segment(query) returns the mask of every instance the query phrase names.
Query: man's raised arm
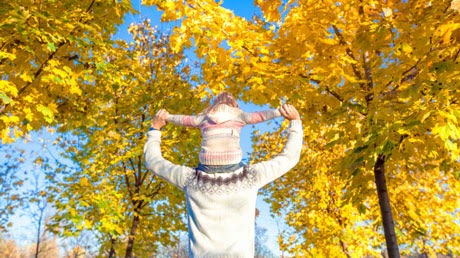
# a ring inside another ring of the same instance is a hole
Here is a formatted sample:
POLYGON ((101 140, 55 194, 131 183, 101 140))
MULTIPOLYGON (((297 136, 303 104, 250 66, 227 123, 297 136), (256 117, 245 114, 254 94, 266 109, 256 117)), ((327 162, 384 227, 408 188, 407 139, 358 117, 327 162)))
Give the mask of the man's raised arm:
POLYGON ((168 113, 164 110, 159 110, 155 116, 152 122, 152 126, 148 133, 147 141, 144 147, 144 154, 146 167, 154 173, 160 177, 164 179, 170 183, 177 186, 182 189, 184 188, 187 180, 187 176, 194 171, 191 168, 174 164, 169 161, 164 159, 161 153, 160 145, 161 141, 161 133, 160 129, 166 124, 166 117, 168 113))
POLYGON ((294 167, 299 162, 302 147, 303 135, 303 130, 302 125, 298 111, 293 106, 285 103, 280 109, 281 114, 287 119, 290 120, 290 123, 286 145, 284 147, 282 152, 274 158, 268 161, 258 163, 251 166, 256 172, 256 179, 260 187, 270 182, 283 175, 294 167))

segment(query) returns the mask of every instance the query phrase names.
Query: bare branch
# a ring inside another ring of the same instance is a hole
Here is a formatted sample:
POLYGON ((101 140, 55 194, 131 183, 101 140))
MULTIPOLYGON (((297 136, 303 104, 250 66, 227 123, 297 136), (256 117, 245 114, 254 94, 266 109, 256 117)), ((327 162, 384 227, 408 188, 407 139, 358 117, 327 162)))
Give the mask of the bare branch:
MULTIPOLYGON (((343 102, 344 102, 344 100, 340 95, 329 88, 329 86, 326 86, 325 89, 328 93, 335 97, 338 101, 343 102)), ((321 81, 313 79, 309 76, 301 74, 298 74, 298 76, 303 77, 301 78, 307 79, 315 83, 320 84, 321 84, 321 81)))

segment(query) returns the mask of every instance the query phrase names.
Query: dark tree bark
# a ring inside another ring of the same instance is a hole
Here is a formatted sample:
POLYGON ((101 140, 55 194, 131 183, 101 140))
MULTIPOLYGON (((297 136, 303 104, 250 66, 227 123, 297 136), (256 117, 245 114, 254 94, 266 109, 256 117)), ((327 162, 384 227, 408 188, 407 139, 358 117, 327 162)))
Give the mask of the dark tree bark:
POLYGON ((132 258, 133 256, 133 250, 135 238, 140 221, 140 217, 137 215, 140 209, 138 208, 143 205, 141 204, 143 203, 137 203, 135 210, 130 232, 127 246, 126 251, 125 258, 132 258))
POLYGON ((391 258, 399 258, 400 256, 395 232, 394 227, 394 221, 392 215, 385 177, 385 171, 384 167, 386 159, 385 155, 380 154, 374 166, 374 173, 376 186, 378 194, 379 202, 384 230, 388 255, 391 258))
POLYGON ((116 257, 116 253, 114 248, 115 242, 115 237, 114 239, 111 235, 110 238, 111 236, 111 247, 109 253, 108 258, 114 258, 116 257))

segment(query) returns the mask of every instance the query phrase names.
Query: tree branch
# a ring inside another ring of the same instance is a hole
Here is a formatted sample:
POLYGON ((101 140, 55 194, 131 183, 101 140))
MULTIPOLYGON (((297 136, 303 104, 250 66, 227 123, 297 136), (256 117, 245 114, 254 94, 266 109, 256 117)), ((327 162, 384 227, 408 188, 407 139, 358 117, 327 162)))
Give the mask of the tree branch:
POLYGON ((133 200, 132 186, 131 185, 128 174, 127 173, 126 165, 124 161, 122 161, 122 163, 124 175, 125 182, 127 186, 129 195, 131 200, 133 200))
MULTIPOLYGON (((329 88, 329 86, 327 86, 326 85, 325 90, 339 101, 342 102, 344 102, 344 100, 340 95, 329 88)), ((315 83, 320 84, 321 82, 321 81, 313 79, 309 76, 301 74, 298 74, 298 76, 303 77, 301 78, 307 79, 315 83)))
POLYGON ((373 79, 371 69, 369 62, 370 62, 368 50, 363 55, 363 64, 366 78, 367 84, 365 85, 367 85, 366 89, 367 93, 365 97, 366 103, 369 103, 373 98, 374 97, 372 92, 373 84, 373 79))
MULTIPOLYGON (((334 25, 332 25, 334 32, 339 39, 339 43, 342 45, 346 46, 347 44, 347 43, 337 27, 334 25)), ((356 65, 357 64, 351 64, 353 72, 358 79, 361 80, 362 80, 362 75, 356 65)), ((346 54, 351 58, 356 61, 357 61, 352 51, 349 47, 346 47, 346 54)), ((359 84, 362 85, 362 84, 363 83, 359 84)))
MULTIPOLYGON (((162 189, 164 188, 164 184, 162 183, 160 183, 153 191, 146 195, 146 197, 150 198, 155 196, 159 194, 162 189)), ((146 203, 147 205, 147 202, 146 203)))

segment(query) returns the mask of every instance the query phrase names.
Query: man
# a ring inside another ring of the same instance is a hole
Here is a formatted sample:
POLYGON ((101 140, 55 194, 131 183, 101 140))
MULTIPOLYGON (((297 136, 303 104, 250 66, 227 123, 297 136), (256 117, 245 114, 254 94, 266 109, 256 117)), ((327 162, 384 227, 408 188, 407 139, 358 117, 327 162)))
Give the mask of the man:
POLYGON ((254 257, 254 237, 255 219, 254 215, 257 193, 260 188, 286 173, 298 162, 302 146, 303 132, 299 113, 292 105, 286 104, 280 108, 281 114, 290 121, 289 131, 286 144, 281 154, 270 160, 247 166, 223 173, 207 173, 197 169, 173 164, 162 157, 160 148, 161 136, 160 130, 166 123, 167 112, 161 109, 155 116, 152 122, 152 127, 148 134, 148 138, 144 148, 145 159, 147 168, 170 183, 178 187, 185 192, 186 197, 189 238, 189 250, 192 257, 232 257, 245 258, 254 257))

